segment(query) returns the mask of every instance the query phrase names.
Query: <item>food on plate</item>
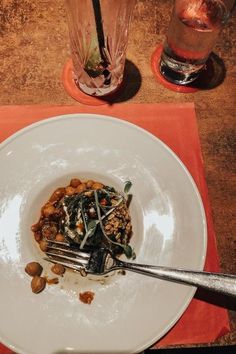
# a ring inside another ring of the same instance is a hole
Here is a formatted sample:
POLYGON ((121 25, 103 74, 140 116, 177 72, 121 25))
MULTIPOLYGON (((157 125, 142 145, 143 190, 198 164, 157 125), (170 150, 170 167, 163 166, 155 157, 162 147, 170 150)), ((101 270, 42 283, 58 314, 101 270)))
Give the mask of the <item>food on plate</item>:
POLYGON ((40 276, 43 270, 42 266, 37 262, 31 262, 27 264, 25 268, 26 273, 31 276, 40 276))
POLYGON ((43 267, 37 262, 29 262, 26 266, 25 268, 25 272, 30 276, 32 277, 31 284, 31 288, 33 293, 39 293, 44 290, 44 289, 46 285, 46 279, 43 277, 41 275, 43 271, 43 267))
POLYGON ((59 264, 55 264, 51 267, 51 271, 56 274, 62 276, 65 272, 65 267, 63 265, 59 264))
POLYGON ((131 186, 131 181, 125 183, 124 193, 119 193, 112 187, 104 185, 100 182, 91 180, 83 181, 77 178, 73 178, 67 186, 57 188, 52 194, 49 199, 41 209, 41 213, 39 221, 31 227, 34 234, 35 239, 39 244, 40 249, 46 253, 49 241, 66 242, 72 245, 76 245, 82 250, 93 250, 104 246, 110 249, 116 255, 124 254, 129 258, 135 255, 129 243, 132 233, 131 219, 128 207, 127 199, 127 195, 131 186))
MULTIPOLYGON (((51 285, 54 284, 58 284, 60 279, 56 278, 52 278, 50 279, 46 276, 41 276, 41 275, 43 271, 43 267, 37 262, 30 262, 26 265, 25 270, 25 272, 32 277, 31 284, 31 288, 33 293, 39 293, 45 289, 46 285, 47 284, 51 285)), ((65 271, 65 268, 59 264, 55 264, 51 269, 55 274, 59 275, 63 275, 65 271)))
POLYGON ((45 279, 48 285, 49 283, 49 285, 58 284, 59 282, 59 281, 58 277, 52 278, 45 277, 45 279))
MULTIPOLYGON (((50 241, 65 242, 82 250, 89 251, 98 249, 101 247, 106 247, 116 255, 125 254, 127 258, 135 257, 135 253, 129 244, 132 233, 131 219, 128 206, 128 194, 132 185, 130 181, 125 182, 124 193, 117 192, 114 188, 92 180, 82 181, 77 178, 73 178, 68 186, 57 188, 52 194, 47 202, 42 206, 40 218, 36 224, 32 225, 31 229, 38 244, 40 249, 45 253, 48 249, 50 241)), ((31 262, 26 266, 25 271, 33 278, 31 282, 31 288, 34 293, 39 293, 45 288, 46 284, 58 284, 59 280, 58 278, 49 279, 41 276, 43 269, 39 263, 35 262, 31 262)), ((94 298, 94 293, 89 291, 79 294, 80 301, 90 305, 94 298)), ((62 277, 66 270, 64 266, 56 262, 51 268, 51 272, 62 277)))
POLYGON ((36 276, 38 275, 34 276, 31 282, 31 288, 33 293, 39 293, 45 288, 46 284, 46 279, 44 277, 36 276))
POLYGON ((44 252, 46 252, 48 248, 48 242, 44 239, 39 241, 39 245, 40 249, 44 252))
POLYGON ((82 293, 79 293, 79 297, 80 301, 86 304, 91 304, 92 300, 93 301, 95 294, 93 292, 89 291, 86 291, 82 293))

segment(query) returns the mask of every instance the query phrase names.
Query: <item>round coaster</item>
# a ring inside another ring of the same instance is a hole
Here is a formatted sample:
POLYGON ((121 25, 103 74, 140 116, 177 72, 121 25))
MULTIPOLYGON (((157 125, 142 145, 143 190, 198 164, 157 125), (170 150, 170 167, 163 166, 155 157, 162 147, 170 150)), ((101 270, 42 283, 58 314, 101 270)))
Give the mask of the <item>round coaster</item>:
POLYGON ((65 64, 63 70, 62 75, 62 79, 63 85, 67 93, 73 98, 79 102, 86 105, 97 106, 103 105, 107 104, 112 101, 113 97, 117 96, 117 92, 121 89, 122 84, 114 91, 110 94, 103 96, 100 98, 92 96, 86 94, 82 91, 80 89, 76 84, 74 78, 73 65, 72 60, 70 57, 65 64))
POLYGON ((162 51, 163 50, 163 46, 161 45, 155 50, 151 58, 151 64, 152 70, 155 76, 160 83, 167 88, 173 91, 181 93, 193 93, 198 91, 200 90, 196 87, 192 87, 191 84, 185 85, 178 85, 170 82, 165 79, 160 72, 159 67, 160 60, 162 51))

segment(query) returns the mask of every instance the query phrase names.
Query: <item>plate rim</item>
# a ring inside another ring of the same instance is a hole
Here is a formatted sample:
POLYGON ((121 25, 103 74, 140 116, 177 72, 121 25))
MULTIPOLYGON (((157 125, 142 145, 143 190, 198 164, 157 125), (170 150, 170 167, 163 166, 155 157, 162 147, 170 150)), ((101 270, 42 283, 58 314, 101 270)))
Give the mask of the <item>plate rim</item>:
MULTIPOLYGON (((11 143, 19 137, 30 131, 30 130, 37 129, 37 127, 69 119, 77 120, 82 119, 93 119, 106 120, 127 126, 138 131, 152 139, 153 141, 157 141, 177 162, 184 171, 190 182, 197 198, 202 216, 203 231, 202 240, 203 238, 202 252, 202 256, 199 260, 200 265, 198 268, 199 271, 203 270, 206 261, 208 238, 207 219, 203 201, 200 191, 193 177, 187 167, 176 153, 164 142, 161 139, 145 129, 131 122, 127 121, 123 118, 114 117, 110 115, 93 113, 82 113, 77 112, 73 113, 56 115, 41 119, 29 124, 21 128, 2 141, 0 144, 0 160, 1 158, 1 152, 7 145, 11 143)), ((190 286, 187 294, 186 294, 184 303, 173 317, 173 318, 158 335, 156 339, 150 339, 143 345, 136 348, 132 351, 132 354, 145 350, 158 341, 169 332, 182 316, 185 312, 193 298, 198 287, 190 286)), ((2 333, 0 331, 0 342, 20 354, 26 354, 25 351, 16 345, 10 343, 7 338, 2 337, 2 333)), ((33 354, 33 352, 27 352, 27 354, 33 354)))

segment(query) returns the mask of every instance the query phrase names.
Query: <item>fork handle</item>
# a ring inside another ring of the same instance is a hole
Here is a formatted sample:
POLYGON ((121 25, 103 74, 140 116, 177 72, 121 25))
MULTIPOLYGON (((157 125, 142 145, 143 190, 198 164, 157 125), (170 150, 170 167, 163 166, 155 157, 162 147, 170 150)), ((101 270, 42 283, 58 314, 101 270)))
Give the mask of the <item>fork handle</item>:
POLYGON ((236 297, 236 276, 232 275, 223 274, 207 272, 192 271, 180 269, 171 268, 159 266, 155 266, 138 264, 119 261, 121 269, 123 269, 142 274, 171 281, 182 283, 195 286, 200 288, 204 288, 211 291, 220 293, 231 296, 236 297))

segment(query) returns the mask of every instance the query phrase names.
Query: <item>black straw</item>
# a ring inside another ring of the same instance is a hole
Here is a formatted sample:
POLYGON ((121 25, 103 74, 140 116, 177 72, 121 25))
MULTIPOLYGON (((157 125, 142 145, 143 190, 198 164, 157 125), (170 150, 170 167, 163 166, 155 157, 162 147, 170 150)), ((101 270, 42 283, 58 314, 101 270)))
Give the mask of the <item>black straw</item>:
POLYGON ((99 47, 100 55, 105 64, 108 64, 106 56, 104 55, 103 48, 105 48, 105 38, 103 29, 102 18, 101 9, 100 0, 92 0, 93 7, 95 19, 97 35, 99 47))

